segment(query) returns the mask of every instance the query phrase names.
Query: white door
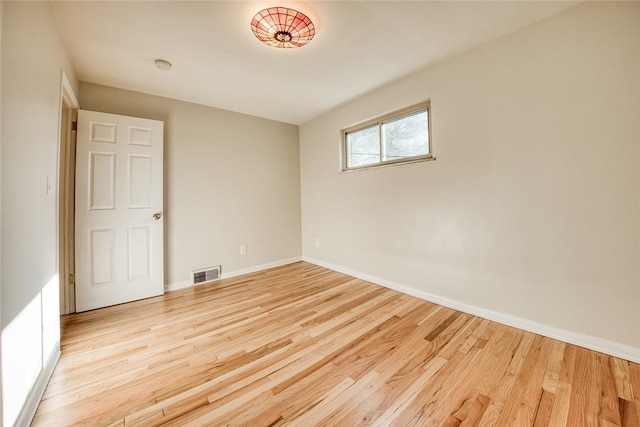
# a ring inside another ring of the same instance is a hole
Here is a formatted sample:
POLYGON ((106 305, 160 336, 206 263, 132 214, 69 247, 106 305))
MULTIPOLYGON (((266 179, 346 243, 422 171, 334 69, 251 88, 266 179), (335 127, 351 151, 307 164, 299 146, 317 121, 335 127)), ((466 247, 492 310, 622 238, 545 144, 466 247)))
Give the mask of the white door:
POLYGON ((79 312, 158 295, 164 293, 163 239, 163 122, 96 112, 80 110, 78 114, 76 177, 76 308, 79 312))

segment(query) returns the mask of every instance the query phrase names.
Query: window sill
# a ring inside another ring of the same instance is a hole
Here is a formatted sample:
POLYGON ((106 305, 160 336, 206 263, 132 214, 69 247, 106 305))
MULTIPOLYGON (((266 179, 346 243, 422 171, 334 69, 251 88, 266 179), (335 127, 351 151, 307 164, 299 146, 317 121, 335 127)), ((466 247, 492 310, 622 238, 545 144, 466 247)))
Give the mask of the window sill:
POLYGON ((342 169, 338 172, 343 173, 348 173, 374 169, 384 168, 393 166, 397 166, 410 164, 427 162, 436 160, 436 157, 432 156, 423 157, 398 161, 393 161, 368 165, 357 167, 342 169))

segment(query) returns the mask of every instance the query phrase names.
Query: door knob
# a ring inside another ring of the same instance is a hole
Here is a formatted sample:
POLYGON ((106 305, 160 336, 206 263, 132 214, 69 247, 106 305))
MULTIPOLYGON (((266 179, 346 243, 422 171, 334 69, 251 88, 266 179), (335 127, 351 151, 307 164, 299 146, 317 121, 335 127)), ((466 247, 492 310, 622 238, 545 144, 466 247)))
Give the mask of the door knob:
POLYGON ((153 218, 154 220, 158 220, 162 217, 162 213, 158 212, 154 214, 153 213, 153 218))

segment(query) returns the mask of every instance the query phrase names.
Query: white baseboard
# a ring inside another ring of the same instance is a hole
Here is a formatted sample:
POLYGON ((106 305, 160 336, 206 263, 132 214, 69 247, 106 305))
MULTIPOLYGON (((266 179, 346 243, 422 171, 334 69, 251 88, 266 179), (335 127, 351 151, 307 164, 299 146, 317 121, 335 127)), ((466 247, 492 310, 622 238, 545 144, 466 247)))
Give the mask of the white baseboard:
MULTIPOLYGON (((242 275, 258 272, 264 270, 281 266, 297 262, 302 260, 301 256, 280 260, 247 268, 226 273, 222 269, 221 279, 226 279, 242 275)), ((174 283, 165 285, 165 292, 191 287, 193 284, 189 281, 174 283)), ((202 283, 197 284, 201 285, 202 283)))
POLYGON ((363 273, 341 266, 329 263, 303 255, 302 259, 307 262, 354 277, 412 296, 453 309, 523 330, 617 357, 640 364, 640 349, 623 344, 592 336, 539 323, 526 319, 474 306, 458 301, 432 294, 363 273))
POLYGON ((165 292, 173 291, 181 289, 187 288, 193 285, 191 281, 183 281, 185 282, 180 282, 168 284, 165 284, 164 287, 165 292))
POLYGON ((256 272, 285 265, 297 262, 302 261, 302 257, 300 256, 295 257, 255 266, 227 273, 222 272, 221 279, 225 279, 256 272))
POLYGON ((58 342, 54 350, 49 356, 33 387, 28 395, 22 408, 13 426, 30 426, 36 413, 38 407, 41 401, 47 386, 50 380, 61 354, 59 342, 58 342))

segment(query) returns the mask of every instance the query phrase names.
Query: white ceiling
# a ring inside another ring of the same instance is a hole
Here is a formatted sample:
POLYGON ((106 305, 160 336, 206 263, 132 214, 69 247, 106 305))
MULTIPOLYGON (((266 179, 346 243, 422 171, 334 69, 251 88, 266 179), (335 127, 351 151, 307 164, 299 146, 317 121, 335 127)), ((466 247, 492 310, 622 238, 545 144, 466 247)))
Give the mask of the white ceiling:
POLYGON ((52 5, 73 64, 81 81, 168 97, 295 124, 301 124, 367 92, 447 58, 523 27, 572 6, 576 2, 556 1, 312 1, 306 2, 190 1, 70 1, 54 0, 52 5), (275 5, 293 7, 308 15, 316 26, 316 36, 308 45, 297 49, 279 49, 261 44, 250 31, 250 19, 261 9, 275 5), (153 66, 156 58, 166 59, 174 65, 170 71, 162 71, 153 66))

